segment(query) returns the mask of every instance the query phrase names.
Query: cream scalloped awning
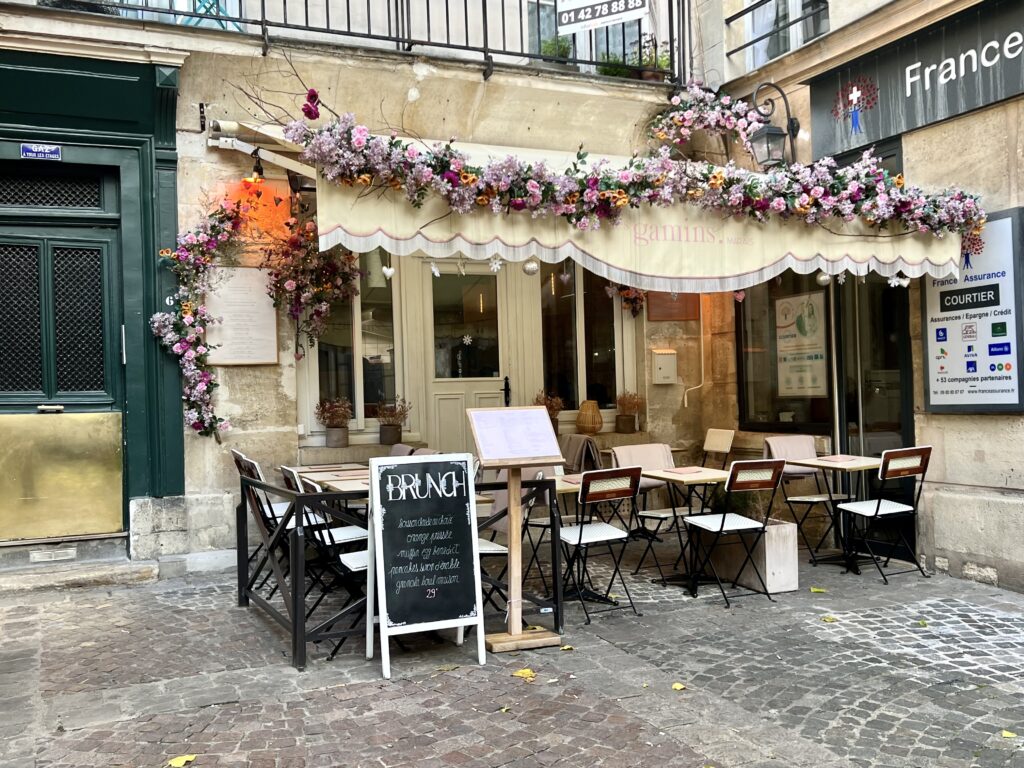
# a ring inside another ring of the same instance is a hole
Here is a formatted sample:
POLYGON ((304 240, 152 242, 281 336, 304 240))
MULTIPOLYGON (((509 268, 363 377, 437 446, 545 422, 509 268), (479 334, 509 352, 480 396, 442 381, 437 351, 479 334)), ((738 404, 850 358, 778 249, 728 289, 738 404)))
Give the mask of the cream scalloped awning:
POLYGON ((859 222, 830 224, 829 229, 797 221, 761 223, 731 218, 686 204, 665 208, 646 207, 624 211, 619 226, 606 225, 595 231, 579 231, 559 217, 532 218, 526 211, 497 216, 486 209, 463 215, 451 214, 445 201, 432 196, 417 210, 400 193, 342 186, 320 179, 317 184, 317 213, 321 250, 340 245, 359 253, 381 248, 395 255, 419 254, 438 259, 459 256, 480 260, 498 256, 513 262, 535 257, 551 264, 570 258, 611 281, 649 290, 688 293, 736 290, 762 283, 789 269, 802 274, 815 272, 896 275, 941 277, 958 273, 960 237, 950 236, 940 239, 928 234, 878 235, 859 222))

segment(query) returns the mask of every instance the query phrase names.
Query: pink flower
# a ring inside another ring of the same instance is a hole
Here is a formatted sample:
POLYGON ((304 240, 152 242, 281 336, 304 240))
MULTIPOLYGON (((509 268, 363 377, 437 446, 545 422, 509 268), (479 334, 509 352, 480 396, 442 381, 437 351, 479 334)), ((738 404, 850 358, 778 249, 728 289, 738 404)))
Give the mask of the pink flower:
POLYGON ((411 145, 406 149, 406 155, 409 160, 415 161, 419 156, 419 150, 415 146, 411 145))
POLYGON ((296 288, 296 281, 289 279, 284 283, 284 287, 286 291, 293 292, 296 288))
POLYGON ((775 197, 771 203, 771 208, 777 212, 781 212, 787 209, 786 202, 784 198, 780 197, 775 197))

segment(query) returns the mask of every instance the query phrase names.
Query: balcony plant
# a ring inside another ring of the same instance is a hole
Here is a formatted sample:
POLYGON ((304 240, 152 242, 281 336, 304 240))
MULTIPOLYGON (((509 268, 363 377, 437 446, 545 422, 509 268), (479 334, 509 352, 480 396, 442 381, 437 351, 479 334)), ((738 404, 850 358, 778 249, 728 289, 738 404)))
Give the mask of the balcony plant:
POLYGON ((631 434, 636 432, 639 413, 644 408, 644 398, 637 393, 627 390, 619 394, 616 400, 618 411, 616 418, 616 432, 624 434, 631 434))
POLYGON ((320 401, 315 408, 315 415, 318 421, 326 428, 326 447, 343 448, 349 446, 349 437, 348 426, 353 414, 352 405, 349 398, 343 398, 325 399, 320 401))
POLYGON ((640 67, 639 74, 641 79, 650 81, 663 82, 667 73, 671 71, 671 57, 668 43, 663 41, 659 43, 653 34, 647 33, 641 37, 635 53, 635 63, 640 67))
POLYGON ((536 395, 534 399, 533 404, 537 406, 542 406, 546 408, 555 434, 558 435, 558 417, 561 411, 564 410, 564 402, 560 396, 547 394, 544 390, 540 390, 536 395))
POLYGON ((380 444, 385 445, 393 445, 402 441, 402 428, 412 408, 412 404, 402 397, 396 397, 393 403, 382 402, 378 403, 377 416, 380 427, 380 444))
POLYGON ((613 54, 605 54, 601 59, 600 63, 596 67, 598 74, 610 77, 627 78, 636 78, 638 74, 638 70, 625 61, 620 56, 613 54))

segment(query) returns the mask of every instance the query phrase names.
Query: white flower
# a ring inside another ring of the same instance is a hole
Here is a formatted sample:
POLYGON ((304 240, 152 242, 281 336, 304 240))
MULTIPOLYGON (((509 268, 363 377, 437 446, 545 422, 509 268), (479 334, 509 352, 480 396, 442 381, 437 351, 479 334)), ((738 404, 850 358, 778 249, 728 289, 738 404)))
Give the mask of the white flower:
POLYGON ((462 341, 463 345, 467 346, 471 345, 473 340, 471 336, 467 334, 462 337, 462 341))
POLYGON ((841 285, 845 283, 846 277, 845 271, 836 275, 836 282, 841 285))
POLYGON ((496 273, 500 271, 503 265, 503 261, 500 256, 493 256, 490 260, 489 267, 491 272, 496 273))

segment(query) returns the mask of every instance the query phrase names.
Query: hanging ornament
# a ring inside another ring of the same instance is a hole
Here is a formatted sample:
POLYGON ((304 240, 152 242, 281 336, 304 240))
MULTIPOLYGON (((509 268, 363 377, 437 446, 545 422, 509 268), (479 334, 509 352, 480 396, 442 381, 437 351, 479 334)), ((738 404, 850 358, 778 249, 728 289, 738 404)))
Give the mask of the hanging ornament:
POLYGON ((823 287, 829 285, 832 281, 832 276, 827 273, 819 271, 815 278, 816 284, 823 287))
POLYGON ((572 278, 571 273, 567 272, 563 272, 559 275, 559 279, 563 285, 568 286, 572 278))
POLYGON ((526 275, 531 276, 536 275, 540 269, 540 264, 538 260, 534 258, 530 258, 522 264, 522 270, 526 275))
POLYGON ((394 276, 395 272, 395 268, 390 266, 383 266, 381 271, 386 279, 390 280, 394 276))
POLYGON ((462 341, 463 345, 467 346, 471 345, 473 340, 471 336, 467 334, 462 337, 462 341))
POLYGON ((501 269, 504 262, 500 256, 493 256, 490 260, 489 268, 492 273, 498 273, 501 269))
POLYGON ((440 270, 436 262, 431 261, 430 264, 431 273, 435 278, 439 278, 441 275, 440 270))
POLYGON ((459 275, 464 277, 466 274, 466 264, 465 259, 460 257, 459 261, 457 266, 459 275))
POLYGON ((846 272, 840 272, 836 277, 836 282, 840 285, 845 284, 846 276, 846 272))
POLYGON ((733 292, 734 300, 740 303, 745 299, 745 290, 738 290, 733 292))

